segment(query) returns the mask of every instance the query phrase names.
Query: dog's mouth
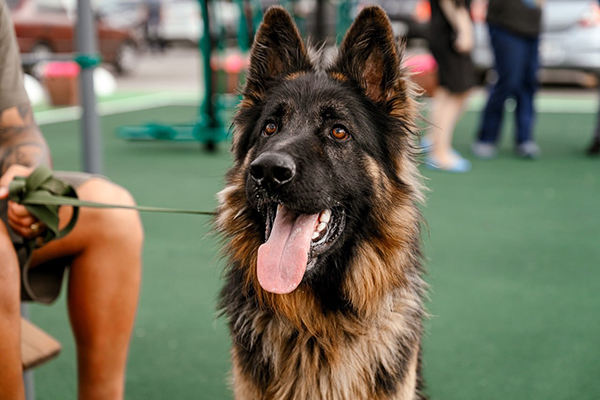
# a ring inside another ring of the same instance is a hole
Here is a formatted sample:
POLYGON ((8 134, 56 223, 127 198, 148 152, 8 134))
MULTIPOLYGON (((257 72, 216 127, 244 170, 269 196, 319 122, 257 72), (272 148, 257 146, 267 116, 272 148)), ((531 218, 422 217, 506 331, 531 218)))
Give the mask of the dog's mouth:
POLYGON ((278 204, 273 204, 266 207, 266 230, 265 234, 266 242, 258 249, 257 270, 258 279, 262 288, 269 292, 280 294, 290 293, 300 284, 306 272, 314 267, 319 257, 332 247, 339 238, 344 229, 346 217, 344 211, 338 207, 328 209, 316 214, 303 214, 295 212, 284 205, 278 204))

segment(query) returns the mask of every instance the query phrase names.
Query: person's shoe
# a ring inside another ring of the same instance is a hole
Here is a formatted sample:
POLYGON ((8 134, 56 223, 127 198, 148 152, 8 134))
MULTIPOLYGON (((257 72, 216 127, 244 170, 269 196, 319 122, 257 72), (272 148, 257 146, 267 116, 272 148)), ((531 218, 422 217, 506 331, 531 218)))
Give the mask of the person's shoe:
POLYGON ((516 154, 521 158, 530 159, 535 159, 541 157, 541 150, 535 142, 531 141, 527 141, 518 145, 515 149, 516 154))
POLYGON ((425 162, 426 167, 433 170, 441 171, 459 173, 463 173, 471 171, 471 162, 468 160, 461 157, 456 157, 455 162, 451 165, 447 167, 442 167, 438 161, 430 155, 426 157, 425 162))
POLYGON ((496 157, 497 153, 497 149, 495 145, 490 143, 480 142, 474 142, 471 146, 471 150, 473 154, 478 158, 483 159, 492 159, 496 157))
POLYGON ((600 155, 600 137, 596 137, 590 146, 587 150, 587 154, 591 156, 596 156, 600 155))

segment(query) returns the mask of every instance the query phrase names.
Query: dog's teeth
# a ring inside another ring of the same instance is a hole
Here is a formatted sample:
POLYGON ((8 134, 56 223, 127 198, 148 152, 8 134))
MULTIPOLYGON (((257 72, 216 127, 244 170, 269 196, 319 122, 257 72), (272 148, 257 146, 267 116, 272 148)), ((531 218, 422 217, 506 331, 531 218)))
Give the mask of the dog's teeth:
POLYGON ((328 223, 330 221, 331 215, 331 210, 327 209, 328 210, 323 211, 320 217, 320 221, 324 223, 328 223))
POLYGON ((312 240, 316 239, 317 238, 318 238, 320 233, 316 231, 312 234, 312 240))
POLYGON ((327 224, 325 222, 321 222, 317 227, 317 231, 320 232, 324 230, 326 228, 327 224))

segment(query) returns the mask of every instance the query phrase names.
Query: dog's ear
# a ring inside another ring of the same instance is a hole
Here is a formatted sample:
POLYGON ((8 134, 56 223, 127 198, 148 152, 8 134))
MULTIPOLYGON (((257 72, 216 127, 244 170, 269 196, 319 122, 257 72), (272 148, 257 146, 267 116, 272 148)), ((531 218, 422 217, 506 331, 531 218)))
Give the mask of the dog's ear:
POLYGON ((327 72, 348 77, 356 82, 365 90, 365 94, 376 103, 385 101, 396 95, 397 90, 404 86, 399 84, 401 76, 400 68, 401 58, 401 53, 395 39, 389 18, 383 9, 378 6, 369 6, 362 10, 348 31, 343 40, 336 60, 327 72))
POLYGON ((306 48, 303 43, 298 30, 288 12, 280 6, 273 6, 268 9, 255 37, 250 57, 250 65, 245 87, 243 91, 244 97, 249 100, 260 100, 271 83, 276 79, 293 73, 311 70, 312 66, 307 54, 306 48))

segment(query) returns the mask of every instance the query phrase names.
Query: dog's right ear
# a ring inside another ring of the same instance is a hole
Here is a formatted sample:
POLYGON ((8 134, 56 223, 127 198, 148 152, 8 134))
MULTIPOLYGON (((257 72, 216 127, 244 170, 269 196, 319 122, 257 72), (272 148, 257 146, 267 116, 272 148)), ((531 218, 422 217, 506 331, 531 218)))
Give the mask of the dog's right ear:
POLYGON ((298 30, 288 12, 280 6, 273 6, 268 9, 255 37, 250 57, 250 65, 243 93, 244 99, 256 102, 261 100, 269 86, 275 79, 294 73, 311 70, 312 65, 308 57, 307 52, 298 30))

